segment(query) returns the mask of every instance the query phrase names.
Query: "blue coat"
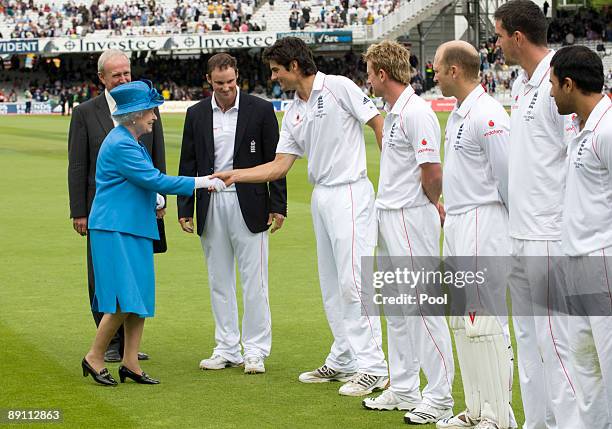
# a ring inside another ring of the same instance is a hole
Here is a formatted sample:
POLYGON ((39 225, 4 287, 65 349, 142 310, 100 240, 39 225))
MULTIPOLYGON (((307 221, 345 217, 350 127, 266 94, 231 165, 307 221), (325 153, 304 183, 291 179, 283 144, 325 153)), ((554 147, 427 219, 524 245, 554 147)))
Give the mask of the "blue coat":
POLYGON ((191 196, 194 190, 194 177, 167 176, 155 168, 145 147, 139 144, 125 127, 117 126, 106 137, 101 147, 96 163, 96 193, 88 221, 89 229, 121 232, 152 239, 160 239, 155 215, 156 201, 156 193, 191 196))

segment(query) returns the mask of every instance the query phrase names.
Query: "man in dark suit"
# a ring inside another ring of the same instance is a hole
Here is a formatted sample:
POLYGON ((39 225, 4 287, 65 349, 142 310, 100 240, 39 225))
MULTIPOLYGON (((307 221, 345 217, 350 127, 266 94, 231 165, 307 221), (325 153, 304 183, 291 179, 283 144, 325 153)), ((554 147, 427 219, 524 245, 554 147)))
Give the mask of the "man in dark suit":
MULTIPOLYGON (((206 256, 215 328, 216 345, 211 357, 200 362, 201 369, 220 369, 245 364, 245 373, 265 373, 264 359, 269 355, 271 347, 271 324, 268 296, 268 229, 273 223, 272 232, 280 228, 286 215, 287 198, 285 178, 270 183, 252 184, 240 184, 228 187, 225 191, 211 194, 205 190, 197 191, 195 197, 178 197, 179 221, 183 230, 189 233, 194 233, 193 222, 194 202, 197 214, 197 230, 206 256), (242 324, 242 343, 244 354, 241 349, 235 286, 235 258, 237 262, 243 290, 244 314, 242 324)), ((236 59, 226 53, 213 55, 208 61, 207 78, 213 89, 214 94, 188 109, 184 129, 179 171, 179 175, 193 176, 259 165, 274 160, 279 134, 278 125, 272 104, 260 98, 241 92, 237 89, 238 73, 236 59)))
MULTIPOLYGON (((107 50, 98 59, 98 76, 105 88, 104 93, 75 107, 71 121, 68 142, 69 163, 68 174, 71 216, 75 231, 82 236, 87 236, 87 261, 90 304, 93 300, 95 292, 95 285, 89 238, 87 234, 87 221, 95 193, 95 177, 97 154, 106 135, 116 126, 110 114, 116 109, 116 104, 109 93, 113 88, 131 81, 130 59, 121 50, 107 50)), ((154 123, 153 133, 143 136, 142 142, 149 152, 156 168, 165 173, 166 169, 163 133, 161 119, 154 123)), ((123 344, 123 327, 121 327, 111 342, 105 356, 106 362, 118 362, 122 360, 123 344)), ((104 314, 92 311, 96 327, 104 314)), ((139 353, 139 360, 145 360, 150 358, 144 353, 139 353)), ((160 209, 157 214, 159 218, 165 214, 165 209, 160 209)), ((156 115, 160 117, 157 110, 156 115)))

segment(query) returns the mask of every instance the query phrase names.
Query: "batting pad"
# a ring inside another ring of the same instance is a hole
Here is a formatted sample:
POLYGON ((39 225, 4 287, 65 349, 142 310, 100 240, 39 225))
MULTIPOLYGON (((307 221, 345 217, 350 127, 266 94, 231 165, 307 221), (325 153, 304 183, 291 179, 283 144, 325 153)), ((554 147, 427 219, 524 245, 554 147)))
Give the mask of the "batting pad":
POLYGON ((464 316, 450 316, 449 321, 450 327, 454 334, 458 360, 461 372, 464 391, 467 414, 469 418, 476 421, 480 419, 481 412, 480 395, 477 382, 478 372, 478 366, 474 360, 469 355, 470 344, 466 336, 464 316))
POLYGON ((486 418, 497 423, 501 429, 510 427, 510 389, 509 384, 511 380, 511 349, 504 336, 503 329, 497 318, 492 316, 473 316, 451 317, 451 327, 454 331, 466 402, 469 417, 475 420, 486 418))

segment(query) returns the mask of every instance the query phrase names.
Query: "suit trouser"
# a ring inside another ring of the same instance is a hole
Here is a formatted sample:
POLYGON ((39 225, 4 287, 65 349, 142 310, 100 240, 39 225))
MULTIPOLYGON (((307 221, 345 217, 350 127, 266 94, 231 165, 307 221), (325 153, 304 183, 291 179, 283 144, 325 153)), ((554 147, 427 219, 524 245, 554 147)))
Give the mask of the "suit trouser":
MULTIPOLYGON (((509 247, 508 228, 508 214, 506 208, 501 204, 486 204, 460 214, 447 214, 444 227, 443 255, 451 261, 456 256, 458 262, 469 266, 455 268, 470 271, 481 271, 486 273, 486 283, 481 287, 470 287, 464 292, 469 305, 466 310, 475 312, 477 317, 476 307, 480 307, 487 312, 490 317, 495 317, 503 329, 504 337, 510 351, 511 343, 506 303, 509 247)), ((517 426, 512 408, 509 407, 509 428, 517 426)), ((506 363, 510 368, 510 374, 513 374, 513 356, 509 353, 506 363)), ((512 378, 508 382, 510 392, 512 389, 512 378)), ((470 317, 465 314, 464 319, 470 317)))
POLYGON ((243 293, 242 345, 244 349, 244 355, 264 358, 269 356, 271 348, 271 318, 268 297, 268 231, 252 233, 244 222, 236 191, 212 193, 207 214, 205 226, 201 241, 206 257, 212 309, 215 322, 215 334, 216 346, 213 353, 217 354, 234 363, 243 363, 243 358, 240 345, 240 334, 236 294, 236 275, 235 264, 237 259, 243 293))
MULTIPOLYGON (((88 287, 90 306, 92 305, 95 294, 95 287, 94 270, 91 252, 90 239, 88 234, 87 236, 87 260, 88 282, 88 287)), ((115 350, 123 356, 124 338, 124 330, 122 325, 115 334, 109 343, 108 350, 115 350)), ((104 313, 99 312, 92 310, 93 318, 97 328, 98 327, 103 317, 104 313)))
MULTIPOLYGON (((452 388, 454 369, 451 340, 445 316, 426 314, 426 310, 417 304, 404 304, 401 309, 394 308, 392 314, 386 316, 388 340, 388 352, 390 379, 390 389, 403 398, 414 403, 423 402, 438 408, 449 408, 453 407, 452 388), (421 398, 419 374, 421 367, 428 381, 421 398), (403 315, 396 314, 401 310, 403 315)), ((436 265, 427 267, 429 261, 436 262, 439 257, 440 218, 437 209, 430 203, 423 206, 396 210, 377 210, 378 232, 378 248, 377 252, 378 270, 389 272, 398 268, 418 271, 422 268, 435 269, 436 265), (392 261, 398 257, 400 267, 395 266, 392 261)), ((398 285, 386 285, 394 289, 391 296, 398 296, 405 292, 415 297, 421 292, 418 287, 400 291, 398 285)))
POLYGON ((569 257, 568 266, 569 292, 571 303, 579 307, 570 313, 569 334, 570 354, 575 372, 575 385, 580 417, 586 429, 612 429, 612 297, 610 293, 612 286, 612 248, 608 247, 582 257, 569 257))
POLYGON ((353 183, 334 186, 315 186, 312 194, 311 208, 316 239, 319 278, 325 312, 334 340, 325 363, 332 369, 345 372, 361 372, 378 376, 389 374, 382 347, 382 335, 379 317, 372 317, 367 314, 365 300, 370 298, 362 296, 361 279, 361 269, 362 257, 373 257, 375 244, 376 226, 374 212, 374 192, 371 182, 366 178, 353 183))
POLYGON ((558 257, 562 254, 559 241, 540 241, 511 239, 511 269, 509 279, 509 284, 512 300, 513 323, 517 345, 519 377, 525 417, 524 429, 564 428, 571 429, 582 429, 578 415, 574 383, 574 371, 569 357, 568 321, 567 311, 557 311, 563 304, 557 300, 566 293, 559 289, 565 287, 564 273, 559 269, 550 269, 549 264, 543 261, 552 261, 551 257, 558 257))

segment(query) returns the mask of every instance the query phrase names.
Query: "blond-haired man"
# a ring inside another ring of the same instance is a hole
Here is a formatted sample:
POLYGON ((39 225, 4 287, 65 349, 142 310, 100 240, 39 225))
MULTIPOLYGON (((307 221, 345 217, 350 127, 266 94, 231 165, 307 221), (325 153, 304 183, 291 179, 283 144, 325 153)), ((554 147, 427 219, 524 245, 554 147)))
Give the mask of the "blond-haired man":
MULTIPOLYGON (((410 85, 409 51, 397 42, 385 41, 369 47, 363 58, 367 64, 368 80, 376 95, 382 97, 386 103, 387 116, 384 123, 379 185, 376 201, 378 232, 378 270, 393 271, 401 266, 420 271, 426 257, 434 258, 439 256, 440 217, 438 205, 442 184, 442 171, 439 152, 440 127, 436 116, 426 101, 417 96, 410 85)), ((454 370, 450 336, 444 316, 431 314, 417 303, 399 306, 385 306, 388 334, 388 349, 390 373, 390 388, 377 397, 363 400, 364 408, 376 410, 408 410, 403 420, 410 424, 430 424, 452 415, 453 400, 451 394, 454 370), (421 394, 419 373, 422 368, 429 382, 421 394)), ((417 294, 418 288, 403 288, 399 285, 386 285, 390 295, 417 294)))

